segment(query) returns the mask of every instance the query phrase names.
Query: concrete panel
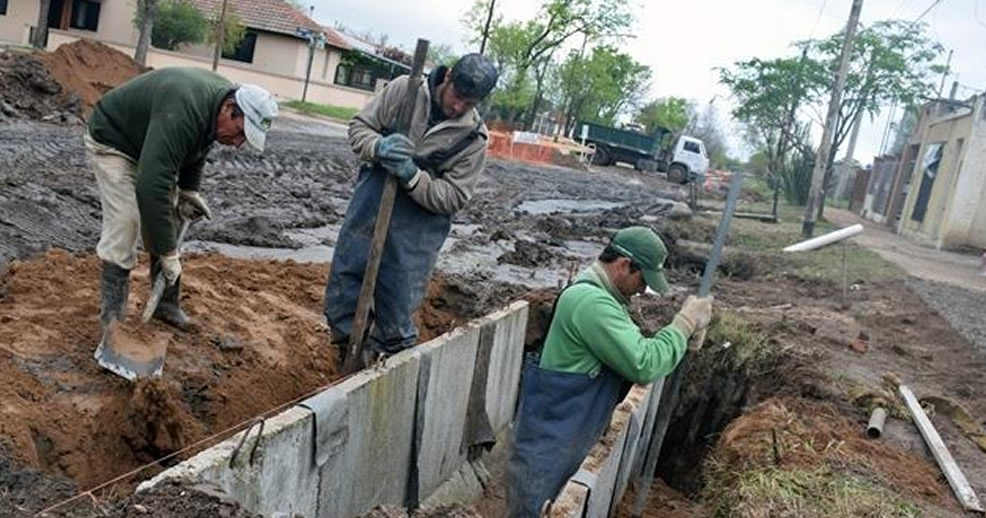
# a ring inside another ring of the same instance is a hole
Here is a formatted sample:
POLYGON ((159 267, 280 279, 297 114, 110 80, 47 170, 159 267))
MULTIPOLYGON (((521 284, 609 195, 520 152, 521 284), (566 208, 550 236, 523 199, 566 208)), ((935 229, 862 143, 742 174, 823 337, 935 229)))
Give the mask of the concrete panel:
POLYGON ((478 327, 464 327, 435 339, 414 349, 421 357, 418 378, 418 394, 415 437, 415 456, 412 474, 412 490, 416 490, 414 503, 422 501, 434 492, 443 482, 451 477, 466 461, 466 452, 462 447, 467 411, 480 331, 478 327))
POLYGON ((259 427, 253 427, 230 467, 230 461, 245 431, 209 449, 141 484, 137 491, 146 489, 164 481, 176 479, 194 482, 209 482, 224 490, 233 499, 250 511, 269 516, 279 512, 292 516, 315 517, 319 473, 313 464, 312 417, 311 411, 300 408, 292 408, 266 421, 258 443, 259 427), (252 464, 249 457, 256 444, 252 464))
POLYGON ((405 505, 410 471, 420 353, 412 349, 388 359, 384 367, 361 372, 332 388, 345 392, 348 409, 348 444, 344 452, 329 459, 321 468, 317 515, 321 518, 345 518, 361 514, 380 504, 405 505))
POLYGON ((629 427, 630 412, 617 410, 610 427, 601 441, 594 446, 583 465, 582 469, 595 474, 595 482, 589 493, 585 517, 590 518, 605 518, 609 516, 609 511, 615 497, 622 495, 615 495, 617 479, 629 427))
POLYGON ((652 397, 655 392, 653 384, 646 386, 634 386, 621 406, 626 406, 629 413, 629 420, 624 448, 620 455, 618 471, 614 488, 614 495, 611 510, 615 509, 626 489, 631 478, 638 473, 637 467, 642 465, 643 459, 646 455, 650 434, 645 434, 644 426, 650 414, 652 397))
POLYGON ((494 432, 499 434, 502 429, 510 424, 513 418, 519 391, 519 383, 528 314, 528 303, 519 301, 478 321, 477 325, 496 325, 493 348, 491 352, 486 396, 487 412, 494 432))

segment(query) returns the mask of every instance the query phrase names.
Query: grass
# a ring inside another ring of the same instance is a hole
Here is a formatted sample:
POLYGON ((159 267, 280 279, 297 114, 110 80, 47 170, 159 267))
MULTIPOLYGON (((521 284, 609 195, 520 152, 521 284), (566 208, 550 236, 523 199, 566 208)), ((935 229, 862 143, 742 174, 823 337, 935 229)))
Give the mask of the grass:
POLYGON ((360 110, 356 108, 344 107, 308 102, 297 100, 283 102, 282 106, 299 111, 306 114, 315 115, 319 115, 342 120, 349 120, 360 110))
POLYGON ((854 475, 836 472, 825 467, 809 470, 792 470, 770 467, 730 473, 723 465, 717 464, 708 472, 705 493, 709 496, 708 503, 713 516, 721 518, 799 517, 804 518, 913 517, 921 515, 920 508, 907 503, 895 494, 854 475))
MULTIPOLYGON (((757 256, 770 256, 777 260, 770 262, 775 270, 779 268, 787 272, 809 280, 826 280, 841 283, 843 273, 842 262, 844 245, 845 249, 847 278, 849 283, 883 281, 906 278, 905 272, 894 264, 884 260, 876 253, 851 241, 845 244, 836 244, 812 251, 787 254, 780 251, 785 247, 803 240, 801 233, 801 222, 804 208, 781 203, 778 209, 779 223, 767 223, 743 219, 734 219, 731 228, 731 244, 740 247, 757 256)), ((823 219, 816 223, 815 232, 816 236, 835 230, 839 227, 823 219)), ((758 211, 769 212, 769 205, 755 204, 758 211)))
POLYGON ((722 311, 717 313, 709 328, 707 343, 722 344, 729 342, 735 353, 733 360, 733 365, 740 365, 751 358, 761 362, 767 356, 774 354, 778 351, 767 346, 767 338, 765 334, 756 328, 738 314, 730 311, 722 311))

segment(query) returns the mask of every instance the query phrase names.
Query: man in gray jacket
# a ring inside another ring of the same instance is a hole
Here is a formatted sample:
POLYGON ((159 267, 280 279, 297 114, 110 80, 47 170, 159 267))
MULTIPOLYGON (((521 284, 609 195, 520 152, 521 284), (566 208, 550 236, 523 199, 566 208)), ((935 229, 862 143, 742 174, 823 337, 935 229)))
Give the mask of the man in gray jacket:
POLYGON ((392 354, 416 344, 417 330, 411 317, 421 302, 438 253, 450 230, 452 215, 464 207, 470 199, 485 164, 488 133, 476 107, 495 87, 499 75, 490 59, 478 54, 470 54, 461 58, 452 68, 438 67, 428 76, 427 85, 419 90, 408 135, 396 133, 395 128, 409 83, 407 75, 393 80, 350 121, 349 139, 353 149, 364 162, 335 248, 325 294, 324 311, 342 359, 349 340, 386 175, 396 176, 401 186, 398 190, 374 294, 373 323, 366 345, 369 350, 381 354, 392 354))

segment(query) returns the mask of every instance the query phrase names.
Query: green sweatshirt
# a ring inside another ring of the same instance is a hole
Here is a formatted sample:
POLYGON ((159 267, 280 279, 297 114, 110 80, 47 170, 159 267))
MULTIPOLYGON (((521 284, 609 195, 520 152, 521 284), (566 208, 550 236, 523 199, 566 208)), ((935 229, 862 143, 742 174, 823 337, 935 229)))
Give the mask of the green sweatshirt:
POLYGON ((151 242, 144 245, 153 253, 160 255, 173 250, 176 245, 176 225, 173 219, 172 192, 176 184, 183 190, 198 190, 206 155, 216 138, 216 122, 221 102, 234 89, 234 85, 224 78, 207 70, 192 68, 166 68, 143 74, 110 91, 98 101, 88 122, 89 132, 94 140, 122 152, 137 162, 136 193, 142 228, 151 242))
POLYGON ((629 381, 639 384, 647 384, 671 372, 684 356, 687 345, 687 337, 674 326, 668 325, 652 337, 645 337, 631 319, 627 307, 628 301, 612 285, 599 262, 578 277, 589 282, 576 284, 566 289, 559 298, 543 349, 540 364, 543 369, 596 376, 604 364, 629 381))

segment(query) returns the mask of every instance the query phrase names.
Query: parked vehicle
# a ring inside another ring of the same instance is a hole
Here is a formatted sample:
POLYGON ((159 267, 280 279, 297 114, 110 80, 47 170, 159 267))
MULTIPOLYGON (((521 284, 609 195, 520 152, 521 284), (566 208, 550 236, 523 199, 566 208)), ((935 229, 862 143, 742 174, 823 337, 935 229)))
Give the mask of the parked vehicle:
POLYGON ((700 182, 708 169, 709 163, 704 144, 700 139, 684 135, 674 139, 670 130, 660 127, 650 134, 633 129, 619 129, 589 122, 581 122, 577 127, 577 138, 595 146, 593 162, 598 165, 611 165, 617 162, 626 163, 641 171, 656 171, 666 173, 669 180, 677 183, 700 182))

